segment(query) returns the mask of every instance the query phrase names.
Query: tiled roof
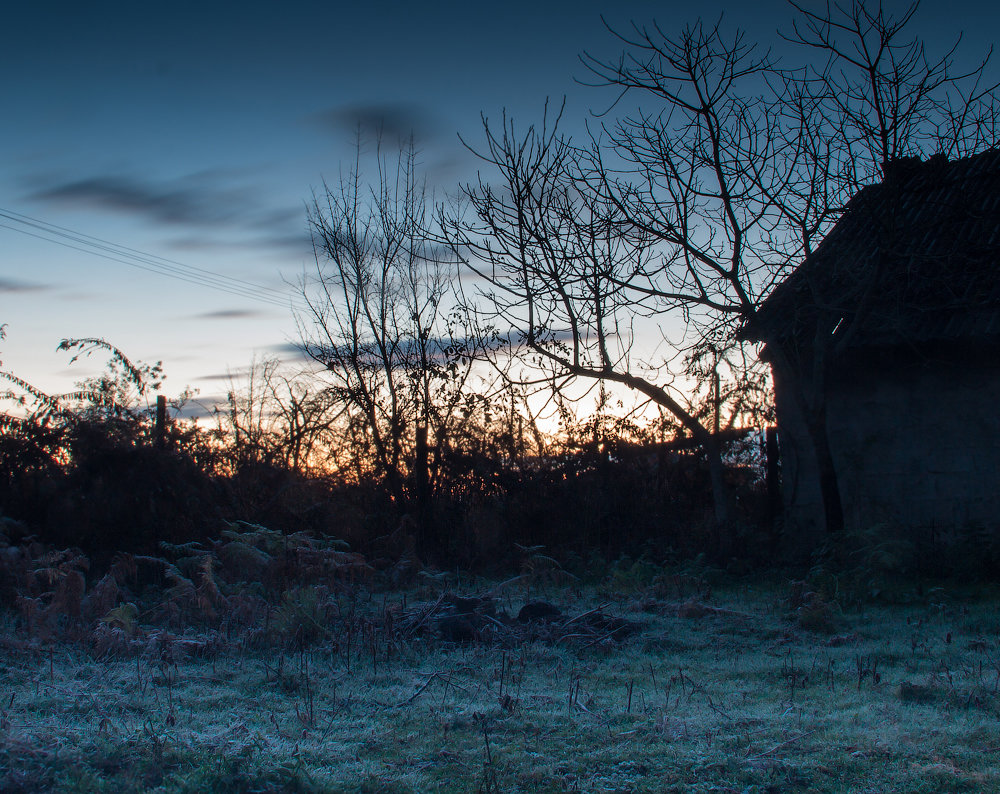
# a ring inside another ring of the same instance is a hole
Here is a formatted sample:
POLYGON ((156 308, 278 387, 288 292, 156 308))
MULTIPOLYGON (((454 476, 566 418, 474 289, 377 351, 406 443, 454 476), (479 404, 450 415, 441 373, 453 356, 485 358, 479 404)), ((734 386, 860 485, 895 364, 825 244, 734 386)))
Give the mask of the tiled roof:
POLYGON ((840 323, 850 335, 851 347, 981 338, 1000 340, 1000 151, 992 150, 952 162, 940 154, 923 163, 915 158, 896 162, 883 182, 863 189, 849 202, 841 218, 812 255, 776 287, 740 335, 754 341, 815 333, 817 316, 832 330, 840 323))

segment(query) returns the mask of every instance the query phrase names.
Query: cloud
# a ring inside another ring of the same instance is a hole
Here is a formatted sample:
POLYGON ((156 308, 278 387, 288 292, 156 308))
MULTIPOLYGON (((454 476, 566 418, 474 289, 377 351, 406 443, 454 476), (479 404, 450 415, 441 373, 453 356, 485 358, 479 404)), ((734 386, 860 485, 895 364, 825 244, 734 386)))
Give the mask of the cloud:
POLYGON ((248 229, 236 236, 223 238, 209 235, 186 235, 182 237, 175 237, 169 241, 169 248, 179 251, 244 250, 248 252, 260 252, 262 246, 300 259, 312 256, 312 239, 305 230, 298 234, 266 233, 261 235, 258 229, 248 229))
POLYGON ((310 250, 304 210, 300 207, 276 206, 267 202, 267 190, 248 182, 240 171, 210 170, 170 180, 159 180, 121 173, 59 178, 39 175, 31 180, 32 188, 28 198, 38 202, 82 209, 107 211, 140 218, 163 226, 193 230, 178 242, 179 247, 249 246, 258 249, 265 246, 302 255, 310 250))
POLYGON ((225 394, 217 395, 199 395, 199 397, 186 403, 180 413, 180 417, 188 419, 208 419, 215 416, 215 409, 225 410, 228 406, 227 398, 225 394))
POLYGON ((173 184, 154 184, 129 177, 108 175, 67 181, 36 192, 30 198, 47 203, 58 203, 86 208, 95 208, 140 215, 160 223, 202 226, 231 225, 250 210, 246 197, 236 191, 205 184, 202 179, 179 180, 173 184))
POLYGON ((308 116, 305 121, 333 137, 338 145, 353 144, 359 134, 363 157, 373 154, 376 142, 380 139, 387 153, 391 153, 393 147, 405 148, 412 136, 418 156, 420 174, 439 198, 454 192, 458 184, 475 174, 480 162, 459 140, 454 127, 445 117, 433 114, 423 107, 410 103, 382 103, 345 105, 329 108, 308 116))
POLYGON ((401 103, 386 103, 366 105, 344 105, 321 111, 311 116, 309 120, 338 135, 354 135, 360 131, 362 142, 372 142, 379 138, 390 144, 397 144, 407 141, 412 134, 418 145, 426 143, 438 137, 438 124, 422 109, 416 105, 401 103))
POLYGON ((303 357, 303 351, 300 344, 293 342, 286 342, 269 345, 265 349, 267 352, 282 356, 303 357))
POLYGON ((252 310, 218 310, 220 311, 208 312, 190 316, 190 319, 205 320, 217 320, 244 319, 267 316, 267 312, 252 310))
MULTIPOLYGON (((527 342, 527 338, 524 330, 511 328, 505 333, 499 333, 493 338, 487 342, 487 346, 494 351, 506 350, 515 351, 525 349, 527 342)), ((567 342, 571 343, 573 339, 573 332, 568 329, 557 329, 546 332, 539 341, 545 344, 551 344, 567 342)), ((590 333, 584 333, 582 341, 586 344, 593 342, 597 337, 590 333)), ((608 336, 616 336, 614 333, 608 336)))
POLYGON ((0 278, 0 293, 18 293, 44 291, 52 289, 51 285, 26 282, 10 279, 0 278))

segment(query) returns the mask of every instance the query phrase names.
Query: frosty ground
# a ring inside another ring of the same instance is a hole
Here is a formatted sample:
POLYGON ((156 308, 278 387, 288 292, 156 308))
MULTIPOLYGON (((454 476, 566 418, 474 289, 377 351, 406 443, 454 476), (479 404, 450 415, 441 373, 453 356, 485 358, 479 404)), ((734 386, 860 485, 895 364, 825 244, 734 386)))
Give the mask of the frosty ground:
POLYGON ((800 583, 731 581, 712 588, 696 577, 661 576, 642 582, 619 576, 596 585, 427 578, 406 589, 325 594, 325 606, 299 593, 302 603, 272 614, 257 634, 193 628, 181 631, 143 625, 143 613, 105 621, 86 638, 53 640, 27 635, 21 618, 9 612, 0 629, 0 791, 368 791, 372 792, 953 791, 1000 790, 1000 598, 993 590, 912 589, 889 603, 842 604, 800 583), (558 610, 534 621, 517 621, 522 606, 543 601, 558 610), (455 614, 466 615, 461 633, 453 626, 455 614))

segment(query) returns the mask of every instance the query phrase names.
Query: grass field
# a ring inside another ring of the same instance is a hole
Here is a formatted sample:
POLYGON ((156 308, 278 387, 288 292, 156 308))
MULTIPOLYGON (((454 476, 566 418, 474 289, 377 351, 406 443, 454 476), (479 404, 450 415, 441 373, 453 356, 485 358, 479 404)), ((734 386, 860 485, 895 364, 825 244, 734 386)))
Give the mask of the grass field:
POLYGON ((29 791, 665 792, 881 792, 1000 791, 1000 596, 958 596, 943 588, 894 606, 841 607, 791 586, 736 583, 712 590, 676 580, 656 587, 538 587, 518 580, 493 590, 494 600, 477 602, 460 631, 447 621, 457 608, 446 592, 484 593, 489 582, 434 582, 404 591, 332 596, 327 613, 299 613, 299 625, 313 629, 293 642, 273 642, 260 634, 144 628, 141 614, 128 633, 107 619, 90 639, 50 641, 27 636, 21 621, 9 613, 0 625, 0 791, 29 791), (541 599, 560 612, 527 624, 513 620, 523 604, 541 599))

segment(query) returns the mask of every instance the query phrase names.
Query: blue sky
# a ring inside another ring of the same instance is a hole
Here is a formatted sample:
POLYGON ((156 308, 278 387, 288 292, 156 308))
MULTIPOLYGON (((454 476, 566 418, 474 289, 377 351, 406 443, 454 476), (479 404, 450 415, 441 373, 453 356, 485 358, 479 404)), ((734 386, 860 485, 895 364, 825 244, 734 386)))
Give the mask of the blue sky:
MULTIPOLYGON (((291 2, 282 3, 23 3, 5 9, 0 34, 0 212, 14 212, 190 266, 265 287, 277 305, 163 277, 23 234, 25 224, 0 217, 0 321, 8 326, 0 353, 5 368, 49 391, 60 392, 96 369, 54 352, 63 337, 104 337, 135 359, 164 362, 170 397, 189 384, 208 402, 226 390, 225 374, 246 368, 253 356, 285 351, 297 338, 291 308, 296 278, 311 262, 304 206, 324 177, 335 181, 340 164, 350 159, 354 128, 381 123, 386 132, 414 130, 427 175, 442 190, 475 176, 476 163, 456 137, 479 141, 481 112, 496 118, 504 107, 526 124, 538 120, 546 98, 567 98, 567 122, 580 131, 589 109, 603 106, 607 96, 573 82, 585 74, 576 57, 583 50, 610 57, 619 50, 600 22, 602 10, 613 24, 655 19, 669 32, 700 15, 711 20, 726 9, 726 19, 766 42, 790 17, 788 5, 772 0, 728 10, 725 3, 617 2, 402 3, 291 2)), ((985 1, 924 2, 916 26, 933 45, 967 31, 962 51, 979 54, 990 44, 999 14, 985 1)))

